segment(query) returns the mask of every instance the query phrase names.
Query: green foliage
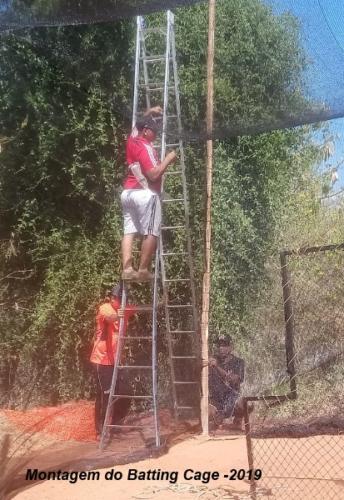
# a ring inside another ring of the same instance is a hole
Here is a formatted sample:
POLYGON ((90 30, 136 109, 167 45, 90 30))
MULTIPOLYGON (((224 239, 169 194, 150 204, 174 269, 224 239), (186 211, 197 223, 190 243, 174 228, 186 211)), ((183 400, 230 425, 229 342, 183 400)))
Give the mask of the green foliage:
MULTIPOLYGON (((95 307, 104 291, 119 275, 119 249, 121 217, 119 206, 113 203, 114 185, 119 186, 123 173, 123 145, 128 113, 132 67, 133 23, 122 22, 115 25, 40 29, 5 37, 0 50, 3 61, 0 70, 0 124, 5 144, 1 153, 0 186, 1 211, 7 216, 0 221, 0 231, 3 239, 0 296, 3 303, 0 318, 5 355, 1 369, 7 402, 24 405, 30 399, 35 403, 90 396, 88 358, 93 333, 95 307), (8 377, 12 366, 16 377, 8 377), (21 389, 29 381, 30 391, 21 389)), ((309 143, 309 129, 281 131, 254 137, 225 138, 215 144, 213 225, 214 246, 213 251, 212 333, 235 331, 242 340, 247 333, 246 318, 266 281, 265 263, 270 252, 276 248, 276 232, 291 190, 302 182, 315 158, 314 148, 309 143)), ((225 130, 235 121, 249 127, 268 117, 273 125, 278 118, 275 110, 294 112, 307 105, 300 94, 305 59, 300 47, 297 23, 291 16, 278 17, 257 0, 241 1, 218 1, 216 69, 215 85, 216 123, 225 130)), ((198 137, 205 115, 207 23, 207 10, 205 4, 176 12, 177 47, 184 125, 198 137)), ((200 292, 203 252, 204 200, 204 146, 198 141, 187 144, 187 174, 198 292, 200 292)))
MULTIPOLYGON (((3 366, 3 385, 6 391, 15 380, 9 381, 7 374, 13 358, 21 358, 15 385, 20 387, 20 380, 35 372, 42 378, 41 394, 47 396, 49 389, 58 397, 71 398, 73 386, 76 395, 80 395, 86 385, 83 375, 94 324, 94 305, 100 296, 100 286, 105 276, 108 287, 119 272, 120 211, 118 205, 113 206, 114 184, 119 185, 123 176, 124 141, 130 80, 129 51, 132 34, 131 24, 124 22, 115 26, 79 27, 35 30, 4 38, 0 49, 3 62, 0 72, 1 91, 0 98, 1 106, 0 118, 2 133, 8 140, 1 154, 0 184, 1 188, 1 210, 7 216, 1 219, 0 229, 3 240, 3 301, 1 313, 2 341, 5 347, 3 366)), ((15 394, 9 397, 22 402, 15 394)))
MULTIPOLYGON (((267 256, 278 247, 273 241, 277 224, 292 191, 303 179, 317 158, 317 150, 311 143, 311 129, 303 128, 266 133, 258 136, 244 136, 228 139, 225 134, 234 132, 232 124, 239 124, 242 130, 258 127, 261 120, 270 120, 272 128, 285 112, 294 113, 307 104, 301 94, 302 79, 306 61, 300 44, 298 24, 291 15, 275 16, 267 6, 256 0, 243 1, 217 1, 214 86, 215 90, 215 125, 217 134, 223 135, 224 139, 215 143, 212 222, 213 238, 211 320, 211 331, 215 336, 220 332, 237 332, 240 340, 245 333, 244 319, 254 303, 266 277, 264 266, 267 256)), ((187 129, 200 130, 205 115, 207 28, 207 11, 203 5, 185 10, 176 22, 179 69, 184 123, 187 129)), ((190 187, 192 221, 196 244, 197 269, 200 277, 203 246, 202 239, 205 173, 204 150, 195 143, 188 151, 188 180, 190 187)))
MULTIPOLYGON (((228 133, 232 135, 242 134, 244 130, 259 131, 262 123, 271 123, 271 130, 286 116, 295 114, 308 107, 302 92, 303 71, 306 61, 300 41, 299 27, 295 18, 287 14, 280 16, 274 15, 271 9, 258 0, 221 0, 217 2, 216 13, 215 73, 214 77, 215 97, 215 113, 214 120, 216 133, 225 138, 228 133)), ((179 36, 178 53, 182 93, 182 105, 185 115, 184 125, 188 128, 198 131, 205 116, 206 88, 207 20, 207 9, 201 5, 184 11, 177 19, 177 32, 179 36)))

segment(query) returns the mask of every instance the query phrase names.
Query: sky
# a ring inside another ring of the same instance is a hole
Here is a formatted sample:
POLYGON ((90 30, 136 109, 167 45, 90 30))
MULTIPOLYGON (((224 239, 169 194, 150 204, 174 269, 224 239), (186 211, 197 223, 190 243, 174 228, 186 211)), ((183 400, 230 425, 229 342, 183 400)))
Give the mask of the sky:
MULTIPOLYGON (((308 68, 305 75, 307 92, 311 100, 316 100, 328 106, 334 114, 343 114, 344 110, 344 0, 265 0, 273 9, 277 13, 290 12, 298 18, 300 23, 302 40, 309 61, 308 68)), ((323 169, 334 166, 344 158, 344 118, 338 118, 327 122, 329 130, 334 135, 334 155, 323 165, 323 169)), ((344 188, 344 163, 338 167, 339 180, 333 185, 333 190, 336 191, 344 188)), ((321 138, 316 134, 316 142, 321 138)))

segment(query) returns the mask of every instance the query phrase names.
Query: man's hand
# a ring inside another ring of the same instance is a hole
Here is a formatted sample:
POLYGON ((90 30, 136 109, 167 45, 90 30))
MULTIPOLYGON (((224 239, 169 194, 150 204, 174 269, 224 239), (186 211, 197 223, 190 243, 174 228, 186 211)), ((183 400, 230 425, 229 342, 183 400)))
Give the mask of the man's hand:
POLYGON ((217 360, 214 358, 209 358, 209 362, 208 365, 214 367, 218 366, 217 365, 217 360))
POLYGON ((234 374, 231 370, 227 372, 227 377, 226 377, 229 382, 234 383, 234 384, 239 382, 240 381, 240 377, 236 374, 234 374))
POLYGON ((172 151, 168 153, 165 158, 168 164, 170 164, 174 163, 177 157, 177 155, 175 151, 172 151))
POLYGON ((118 317, 117 313, 113 314, 112 314, 104 316, 105 321, 109 323, 115 322, 118 318, 118 317))
POLYGON ((156 106, 149 108, 145 114, 145 115, 148 114, 162 115, 163 114, 163 110, 161 106, 156 106))

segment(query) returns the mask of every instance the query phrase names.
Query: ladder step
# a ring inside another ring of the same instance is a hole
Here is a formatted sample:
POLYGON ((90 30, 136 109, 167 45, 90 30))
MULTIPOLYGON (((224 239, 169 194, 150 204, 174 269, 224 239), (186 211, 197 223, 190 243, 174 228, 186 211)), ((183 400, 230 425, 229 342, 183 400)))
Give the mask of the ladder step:
MULTIPOLYGON (((141 57, 140 60, 147 63, 161 62, 165 62, 166 60, 166 59, 165 55, 161 56, 157 55, 153 55, 151 56, 141 57)), ((169 60, 172 60, 172 57, 170 57, 169 60)))
POLYGON ((190 356, 174 356, 173 354, 172 359, 196 359, 198 358, 194 355, 190 356))
POLYGON ((173 334, 184 334, 187 333, 185 334, 197 333, 193 330, 173 330, 168 333, 173 334))
POLYGON ((166 147, 179 147, 180 143, 179 142, 177 143, 172 143, 166 144, 166 147))
POLYGON ((152 366, 147 365, 143 366, 133 365, 122 365, 117 367, 119 368, 117 369, 148 369, 152 370, 152 366))
POLYGON ((181 229, 185 229, 185 225, 181 225, 177 226, 161 226, 161 229, 164 230, 168 230, 181 229))
POLYGON ((171 256, 186 255, 190 255, 186 252, 168 252, 166 253, 161 253, 162 256, 171 256))
POLYGON ((109 424, 103 427, 112 428, 126 428, 139 429, 152 428, 153 426, 135 425, 117 424, 109 424))
POLYGON ((180 175, 184 172, 180 171, 168 171, 163 175, 180 175))
POLYGON ((196 408, 193 406, 177 406, 177 408, 176 406, 177 410, 193 410, 196 408))
MULTIPOLYGON (((149 56, 141 56, 140 59, 141 60, 145 62, 160 61, 166 60, 165 59, 165 55, 151 55, 149 56)), ((170 58, 171 60, 171 57, 170 58)))
POLYGON ((141 395, 127 395, 115 394, 111 397, 113 398, 117 398, 134 399, 153 399, 153 396, 145 395, 139 396, 141 395))
POLYGON ((180 385, 183 384, 188 385, 186 384, 194 385, 198 385, 199 383, 200 382, 192 381, 176 381, 172 383, 180 385))
POLYGON ((194 306, 191 304, 182 304, 178 305, 167 305, 168 308, 191 308, 194 306))
POLYGON ((138 337, 131 336, 127 336, 123 338, 125 339, 123 340, 152 340, 152 337, 150 336, 136 336, 138 337))
POLYGON ((189 282, 192 280, 190 279, 165 279, 164 282, 189 282))
POLYGON ((162 202, 164 203, 179 202, 184 202, 184 198, 177 198, 175 199, 163 199, 162 202))
POLYGON ((140 85, 140 87, 164 87, 164 82, 151 82, 145 83, 147 82, 142 82, 138 85, 140 85))
MULTIPOLYGON (((164 90, 164 87, 156 87, 150 88, 147 84, 146 88, 147 92, 162 91, 164 90)), ((168 86, 167 89, 170 90, 174 89, 174 87, 172 86, 168 86)))

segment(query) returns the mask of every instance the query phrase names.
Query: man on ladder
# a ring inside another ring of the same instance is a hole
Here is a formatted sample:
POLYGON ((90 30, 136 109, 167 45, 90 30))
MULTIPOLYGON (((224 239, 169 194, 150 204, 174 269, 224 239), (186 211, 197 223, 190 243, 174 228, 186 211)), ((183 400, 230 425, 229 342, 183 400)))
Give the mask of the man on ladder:
POLYGON ((154 277, 149 270, 152 258, 155 253, 160 232, 161 218, 161 205, 159 196, 161 192, 161 178, 170 164, 174 163, 177 154, 173 151, 168 153, 163 161, 159 162, 153 143, 159 130, 159 125, 152 115, 161 113, 161 108, 157 106, 148 110, 142 119, 138 120, 132 134, 128 139, 126 151, 128 174, 124 182, 124 190, 121 197, 124 219, 124 235, 122 241, 122 257, 123 269, 122 278, 126 280, 151 281, 154 277), (132 248, 135 235, 143 236, 139 268, 137 272, 133 269, 132 260, 132 248))

